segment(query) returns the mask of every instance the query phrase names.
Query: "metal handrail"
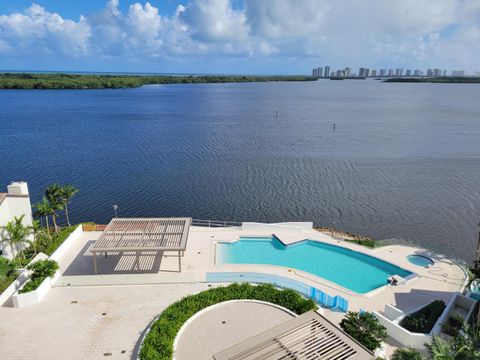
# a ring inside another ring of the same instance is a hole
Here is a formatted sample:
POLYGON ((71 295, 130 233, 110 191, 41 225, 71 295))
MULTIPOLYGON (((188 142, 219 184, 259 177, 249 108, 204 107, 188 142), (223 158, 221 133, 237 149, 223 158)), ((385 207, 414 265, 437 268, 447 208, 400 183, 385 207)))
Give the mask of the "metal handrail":
POLYGON ((215 227, 241 227, 243 223, 239 222, 228 221, 212 220, 196 219, 192 219, 192 225, 195 226, 215 227))

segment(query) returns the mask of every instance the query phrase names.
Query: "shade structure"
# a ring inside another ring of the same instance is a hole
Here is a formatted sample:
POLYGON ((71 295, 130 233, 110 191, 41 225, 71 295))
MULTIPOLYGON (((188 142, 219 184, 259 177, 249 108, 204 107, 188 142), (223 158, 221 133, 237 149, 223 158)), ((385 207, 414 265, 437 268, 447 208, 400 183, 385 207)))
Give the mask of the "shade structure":
POLYGON ((310 311, 251 338, 214 355, 214 360, 285 360, 289 359, 322 360, 369 360, 373 358, 373 354, 321 315, 314 311, 310 311))
POLYGON ((121 252, 135 252, 139 256, 142 251, 175 251, 179 252, 179 266, 180 264, 180 256, 186 248, 189 230, 191 222, 191 218, 113 218, 100 237, 92 247, 91 250, 94 256, 94 270, 97 274, 96 257, 96 253, 121 252))

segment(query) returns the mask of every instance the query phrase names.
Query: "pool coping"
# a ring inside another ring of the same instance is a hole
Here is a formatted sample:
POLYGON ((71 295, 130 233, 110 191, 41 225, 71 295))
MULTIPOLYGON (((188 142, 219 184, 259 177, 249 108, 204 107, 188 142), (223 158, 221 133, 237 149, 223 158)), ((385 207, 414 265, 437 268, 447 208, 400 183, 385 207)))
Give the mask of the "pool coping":
POLYGON ((292 272, 297 276, 307 280, 346 294, 365 298, 369 298, 380 293, 392 285, 386 284, 365 293, 360 293, 329 280, 309 272, 294 268, 279 265, 265 264, 217 264, 217 246, 219 243, 232 244, 244 239, 252 238, 261 239, 270 239, 275 237, 285 246, 297 244, 302 242, 311 241, 354 251, 392 265, 412 274, 404 278, 403 278, 407 284, 419 278, 419 274, 416 271, 407 269, 388 260, 383 259, 377 256, 362 251, 354 250, 344 246, 331 244, 327 242, 317 239, 309 239, 307 238, 291 242, 292 243, 286 243, 273 233, 269 236, 264 234, 260 235, 254 235, 250 234, 246 235, 236 235, 233 240, 214 240, 212 243, 213 249, 211 263, 214 267, 219 267, 225 265, 233 267, 246 268, 258 267, 286 269, 288 272, 292 272), (302 274, 308 275, 313 277, 313 279, 303 275, 302 274), (300 275, 296 273, 300 271, 300 275))

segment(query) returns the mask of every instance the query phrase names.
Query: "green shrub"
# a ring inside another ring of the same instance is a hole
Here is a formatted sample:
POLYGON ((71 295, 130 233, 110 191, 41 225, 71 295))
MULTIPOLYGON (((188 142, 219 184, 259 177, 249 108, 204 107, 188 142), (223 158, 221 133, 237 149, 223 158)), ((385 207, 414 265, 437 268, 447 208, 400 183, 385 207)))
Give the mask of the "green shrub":
POLYGON ((9 287, 16 278, 16 275, 12 275, 14 276, 1 276, 0 279, 0 294, 7 288, 9 287))
POLYGON ((45 241, 42 247, 37 247, 37 252, 42 252, 48 255, 52 255, 55 251, 66 239, 79 225, 64 228, 57 234, 53 234, 49 239, 45 241))
POLYGON ((461 329, 462 328, 464 324, 464 320, 462 316, 460 314, 456 314, 452 316, 448 319, 448 321, 449 325, 457 329, 461 329))
POLYGON ((371 248, 375 248, 376 246, 376 241, 370 238, 360 238, 362 239, 357 239, 349 240, 349 241, 365 246, 371 248))
POLYGON ((26 283, 19 291, 19 293, 25 293, 36 290, 44 280, 48 277, 52 277, 56 271, 59 267, 57 261, 46 259, 48 260, 41 260, 36 262, 32 264, 27 267, 28 269, 33 271, 30 279, 26 283))
MULTIPOLYGON (((37 254, 41 252, 51 256, 53 253, 79 225, 73 225, 75 226, 66 227, 62 229, 59 233, 52 233, 50 234, 45 231, 45 232, 37 236, 36 240, 33 244, 22 251, 22 257, 26 259, 27 262, 32 260, 35 256, 37 254)), ((13 260, 19 264, 19 257, 18 256, 13 260)))
POLYGON ((312 300, 307 300, 295 291, 287 289, 283 290, 279 290, 268 284, 254 286, 244 283, 242 284, 234 284, 224 287, 213 288, 200 293, 186 297, 174 303, 164 310, 159 317, 153 324, 142 345, 140 353, 140 359, 145 360, 156 360, 171 359, 173 352, 173 342, 176 335, 183 324, 192 316, 199 311, 205 308, 218 303, 230 300, 243 299, 251 299, 269 302, 282 306, 298 314, 304 313, 317 307, 312 300))
POLYGON ((446 306, 443 300, 436 300, 431 303, 416 312, 409 315, 404 318, 400 323, 401 326, 408 330, 412 332, 420 333, 424 333, 429 334, 438 319, 443 312, 446 306))
POLYGON ((458 334, 459 330, 456 328, 447 323, 442 325, 442 332, 453 337, 454 337, 458 334))
POLYGON ((391 360, 425 360, 425 358, 421 353, 414 349, 408 348, 400 348, 396 350, 395 351, 393 355, 392 354, 391 360))
POLYGON ((450 317, 449 318, 447 323, 442 325, 442 330, 444 333, 449 335, 453 337, 457 336, 459 332, 463 327, 464 325, 464 321, 463 317, 459 314, 455 314, 454 316, 450 317))
POLYGON ((41 284, 45 278, 37 278, 33 279, 33 278, 29 280, 25 283, 25 284, 19 291, 19 293, 27 293, 36 290, 41 284))
POLYGON ((9 260, 1 256, 0 257, 0 294, 7 288, 9 287, 12 282, 16 279, 17 275, 17 271, 18 267, 16 262, 12 261, 9 260))
POLYGON ((16 272, 17 268, 15 263, 1 256, 0 257, 0 277, 9 277, 16 274, 16 272))
POLYGON ((28 269, 33 271, 32 278, 41 278, 52 277, 58 269, 59 267, 57 262, 53 260, 46 259, 44 260, 40 260, 26 267, 28 269))
POLYGON ((381 343, 386 340, 387 336, 386 328, 380 324, 377 318, 373 314, 366 312, 362 313, 356 312, 348 312, 344 319, 341 321, 340 325, 343 330, 358 341, 368 349, 373 351, 379 347, 380 347, 381 343))

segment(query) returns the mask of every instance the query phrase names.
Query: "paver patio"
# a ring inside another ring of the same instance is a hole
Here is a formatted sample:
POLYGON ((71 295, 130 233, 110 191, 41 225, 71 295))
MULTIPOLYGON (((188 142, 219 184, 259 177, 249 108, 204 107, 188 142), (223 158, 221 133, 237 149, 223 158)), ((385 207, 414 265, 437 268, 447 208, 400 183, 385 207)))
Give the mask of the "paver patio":
POLYGON ((54 287, 40 303, 26 308, 18 309, 0 306, 0 358, 12 360, 57 359, 131 359, 140 336, 154 318, 171 303, 186 295, 208 289, 207 284, 188 284, 178 285, 163 285, 83 287, 54 287))

